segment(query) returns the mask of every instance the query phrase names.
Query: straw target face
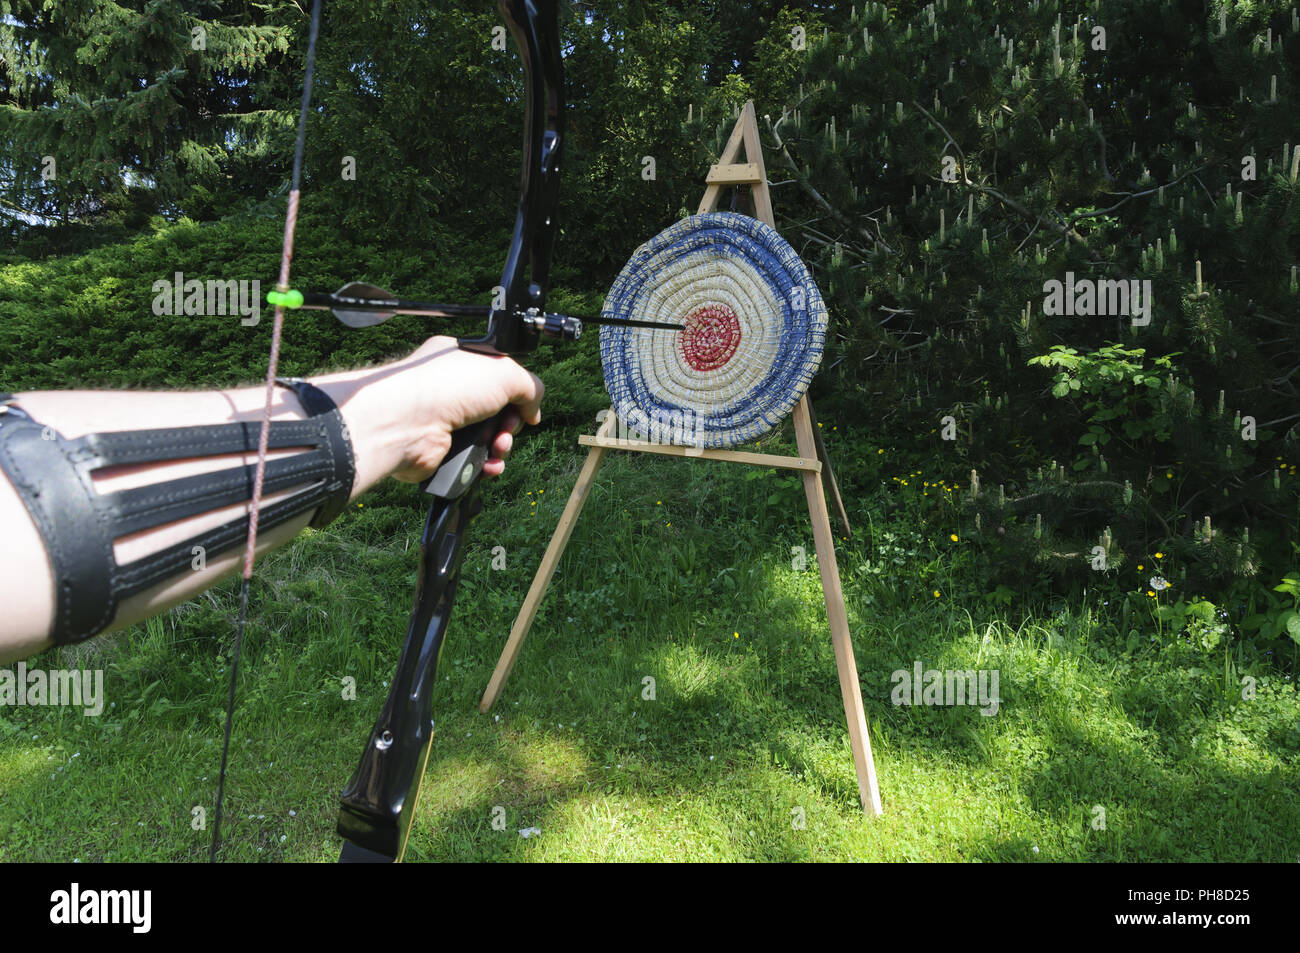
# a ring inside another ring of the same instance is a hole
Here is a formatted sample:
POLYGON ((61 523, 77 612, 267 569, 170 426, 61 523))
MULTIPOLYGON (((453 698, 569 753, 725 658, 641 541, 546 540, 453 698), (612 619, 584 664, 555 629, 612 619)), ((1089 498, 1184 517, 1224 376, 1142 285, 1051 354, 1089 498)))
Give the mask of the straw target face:
POLYGON ((603 316, 685 324, 682 332, 602 326, 600 341, 605 380, 618 418, 634 432, 651 440, 713 449, 747 443, 776 427, 799 401, 820 364, 827 321, 826 308, 806 266, 775 230, 755 219, 734 213, 711 213, 681 220, 640 247, 623 269, 604 302, 603 316))

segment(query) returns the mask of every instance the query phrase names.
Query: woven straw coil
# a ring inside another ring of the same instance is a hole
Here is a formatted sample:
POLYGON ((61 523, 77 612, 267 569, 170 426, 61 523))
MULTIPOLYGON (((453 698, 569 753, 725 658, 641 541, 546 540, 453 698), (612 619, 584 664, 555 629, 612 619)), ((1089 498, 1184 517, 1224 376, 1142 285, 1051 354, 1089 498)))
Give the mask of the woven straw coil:
POLYGON ((820 364, 828 318, 823 300, 804 263, 774 229, 751 217, 732 213, 712 213, 683 219, 638 248, 622 271, 605 300, 603 314, 611 317, 687 324, 686 332, 604 326, 599 341, 606 385, 620 421, 645 440, 718 449, 747 443, 775 428, 799 401, 820 364))

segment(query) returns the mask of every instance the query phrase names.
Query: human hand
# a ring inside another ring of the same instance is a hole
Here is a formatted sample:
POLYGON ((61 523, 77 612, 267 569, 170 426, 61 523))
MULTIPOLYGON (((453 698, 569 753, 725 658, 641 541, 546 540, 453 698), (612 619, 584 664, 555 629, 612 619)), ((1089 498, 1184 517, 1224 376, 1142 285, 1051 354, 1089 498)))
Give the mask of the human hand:
POLYGON ((485 355, 460 349, 453 338, 441 336, 429 339, 408 357, 384 368, 384 376, 370 385, 404 404, 405 447, 391 476, 405 482, 420 482, 433 474, 451 447, 451 432, 491 417, 506 409, 502 427, 490 446, 490 455, 482 470, 485 476, 500 475, 513 444, 513 436, 524 424, 537 425, 541 419, 540 405, 545 388, 540 379, 509 357, 485 355))

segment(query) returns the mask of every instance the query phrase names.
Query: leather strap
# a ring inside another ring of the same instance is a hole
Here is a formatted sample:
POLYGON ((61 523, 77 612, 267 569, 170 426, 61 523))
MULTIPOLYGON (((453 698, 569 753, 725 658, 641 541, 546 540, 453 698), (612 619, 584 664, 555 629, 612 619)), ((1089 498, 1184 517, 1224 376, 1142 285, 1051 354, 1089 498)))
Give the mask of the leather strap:
MULTIPOLYGON (((10 394, 0 394, 0 469, 9 476, 44 539, 55 578, 56 611, 52 637, 57 644, 77 643, 103 630, 113 620, 121 601, 181 572, 192 564, 196 547, 214 555, 236 546, 247 536, 247 514, 163 550, 119 567, 112 546, 119 537, 251 500, 255 466, 240 466, 106 494, 96 493, 91 474, 106 467, 257 451, 261 422, 89 434, 71 441, 12 404, 10 394)), ((349 499, 355 476, 355 457, 340 411, 327 394, 305 380, 287 379, 276 381, 296 394, 309 418, 299 421, 272 421, 267 444, 272 449, 307 448, 267 464, 264 488, 272 492, 298 486, 304 489, 261 510, 260 525, 270 528, 314 509, 313 527, 323 527, 339 515, 349 499)))

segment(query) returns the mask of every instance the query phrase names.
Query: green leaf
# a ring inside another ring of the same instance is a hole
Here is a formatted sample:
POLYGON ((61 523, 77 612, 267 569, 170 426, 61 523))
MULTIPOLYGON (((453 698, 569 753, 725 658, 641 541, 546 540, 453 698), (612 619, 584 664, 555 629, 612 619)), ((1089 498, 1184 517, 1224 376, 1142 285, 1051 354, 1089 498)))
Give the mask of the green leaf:
POLYGON ((1070 382, 1063 381, 1056 384, 1052 389, 1052 393, 1054 397, 1064 397, 1070 390, 1070 382))
POLYGON ((1300 580, 1293 576, 1287 575, 1279 585, 1273 587, 1273 591, 1287 593, 1294 595, 1300 592, 1300 580))

